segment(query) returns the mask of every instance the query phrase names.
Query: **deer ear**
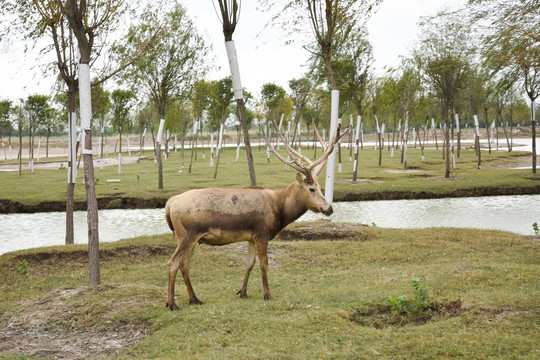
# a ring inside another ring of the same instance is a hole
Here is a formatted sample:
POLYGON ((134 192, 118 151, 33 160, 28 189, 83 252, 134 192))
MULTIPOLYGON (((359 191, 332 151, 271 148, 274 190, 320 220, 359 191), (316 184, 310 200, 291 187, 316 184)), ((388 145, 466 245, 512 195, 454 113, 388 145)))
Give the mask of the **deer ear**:
POLYGON ((300 186, 301 184, 302 186, 303 180, 303 178, 301 174, 299 173, 297 173, 296 176, 296 180, 300 186))

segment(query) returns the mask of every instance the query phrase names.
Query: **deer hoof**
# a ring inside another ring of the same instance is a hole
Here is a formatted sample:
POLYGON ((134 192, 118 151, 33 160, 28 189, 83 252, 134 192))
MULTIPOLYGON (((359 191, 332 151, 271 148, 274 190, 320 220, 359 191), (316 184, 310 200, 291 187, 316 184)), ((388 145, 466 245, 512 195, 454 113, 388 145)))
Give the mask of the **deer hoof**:
POLYGON ((190 299, 190 304, 201 305, 205 304, 204 303, 198 299, 196 298, 191 300, 190 299))
POLYGON ((167 301, 166 306, 166 307, 170 309, 172 311, 176 311, 181 309, 173 302, 172 305, 171 303, 170 305, 167 301))
POLYGON ((236 295, 240 295, 240 298, 246 298, 248 297, 247 292, 240 290, 236 293, 236 295))
POLYGON ((264 295, 264 299, 265 301, 272 300, 272 296, 270 295, 264 295))

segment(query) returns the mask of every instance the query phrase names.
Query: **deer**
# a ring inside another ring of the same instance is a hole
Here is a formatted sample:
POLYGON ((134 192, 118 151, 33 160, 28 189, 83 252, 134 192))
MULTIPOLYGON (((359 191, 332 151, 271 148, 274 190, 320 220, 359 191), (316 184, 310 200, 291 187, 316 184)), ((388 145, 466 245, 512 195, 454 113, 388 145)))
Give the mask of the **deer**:
POLYGON ((297 171, 296 180, 286 187, 275 190, 263 187, 253 186, 234 189, 213 188, 193 189, 172 197, 167 202, 165 208, 166 221, 178 240, 178 246, 168 262, 168 294, 166 307, 172 310, 180 310, 175 301, 175 280, 179 268, 187 289, 190 304, 204 304, 196 296, 189 276, 190 262, 196 244, 203 244, 218 246, 244 241, 248 242, 246 271, 241 288, 237 293, 241 298, 247 298, 248 279, 258 256, 262 278, 264 300, 272 300, 267 277, 268 269, 268 242, 273 239, 287 226, 309 210, 329 216, 333 213, 333 209, 323 195, 317 178, 338 141, 346 134, 350 126, 341 133, 341 124, 326 146, 313 123, 316 135, 323 149, 323 155, 315 161, 310 160, 290 146, 274 121, 274 125, 289 155, 288 160, 277 152, 264 132, 267 146, 278 159, 297 171))

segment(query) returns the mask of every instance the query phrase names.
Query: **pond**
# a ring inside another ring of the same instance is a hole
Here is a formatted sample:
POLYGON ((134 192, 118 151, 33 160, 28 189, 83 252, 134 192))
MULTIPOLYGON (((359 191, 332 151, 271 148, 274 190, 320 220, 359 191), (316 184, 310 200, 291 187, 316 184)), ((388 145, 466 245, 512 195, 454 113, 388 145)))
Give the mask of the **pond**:
MULTIPOLYGON (((458 227, 501 230, 527 235, 534 234, 532 225, 535 221, 540 224, 540 195, 521 195, 517 196, 506 196, 412 200, 398 200, 355 202, 339 202, 334 204, 334 213, 331 217, 332 221, 358 223, 390 228, 458 227)), ((29 214, 0 214, 0 254, 15 250, 63 244, 65 240, 65 212, 49 212, 29 214)), ((113 210, 100 210, 99 215, 100 241, 106 242, 138 236, 171 233, 164 218, 164 209, 115 209, 113 210)), ((75 242, 79 244, 87 242, 86 212, 77 210, 74 214, 75 242)), ((321 219, 324 215, 308 212, 298 221, 309 221, 321 219)))

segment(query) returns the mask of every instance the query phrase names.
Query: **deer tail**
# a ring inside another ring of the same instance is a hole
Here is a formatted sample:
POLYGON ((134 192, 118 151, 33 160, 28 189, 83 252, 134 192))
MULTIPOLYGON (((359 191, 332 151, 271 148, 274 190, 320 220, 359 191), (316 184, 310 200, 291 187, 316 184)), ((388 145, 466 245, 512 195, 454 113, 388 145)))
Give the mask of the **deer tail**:
POLYGON ((171 229, 174 235, 174 231, 175 233, 174 227, 171 220, 170 213, 170 208, 169 203, 167 203, 166 208, 166 212, 165 214, 166 220, 170 229, 171 229))

